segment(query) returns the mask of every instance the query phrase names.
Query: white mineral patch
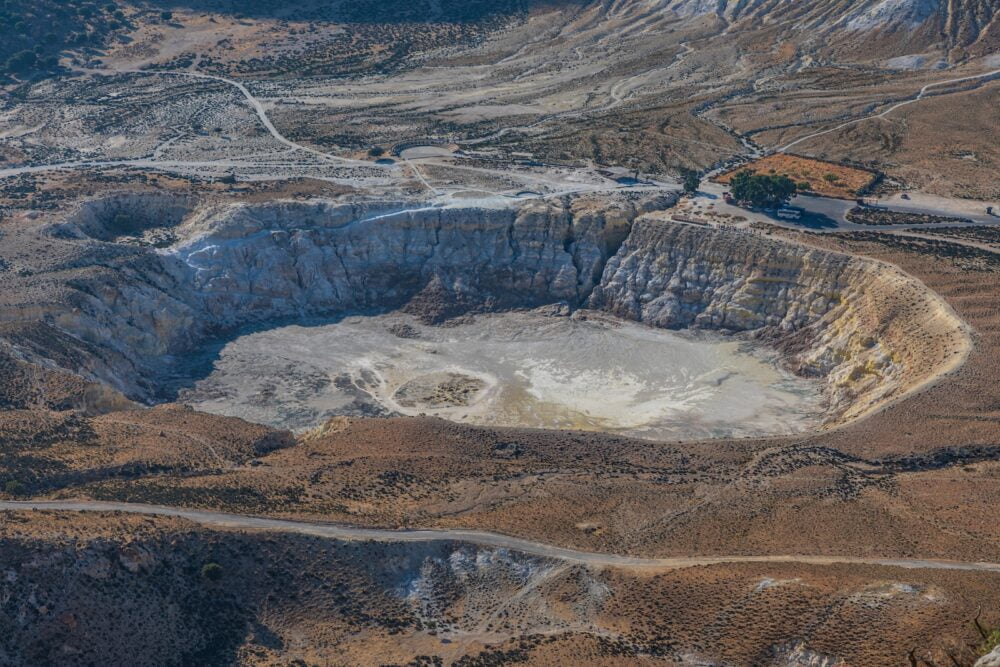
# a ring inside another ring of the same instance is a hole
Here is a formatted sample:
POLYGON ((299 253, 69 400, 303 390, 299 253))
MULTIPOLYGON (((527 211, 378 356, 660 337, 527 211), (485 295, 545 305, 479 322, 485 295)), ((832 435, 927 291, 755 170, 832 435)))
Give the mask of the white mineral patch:
POLYGON ((288 326, 243 336, 226 345, 211 371, 181 398, 200 409, 294 429, 310 428, 337 414, 426 414, 474 424, 598 430, 658 439, 669 439, 797 432, 815 425, 822 408, 819 385, 778 370, 761 351, 749 352, 745 343, 715 333, 666 331, 593 313, 568 318, 537 311, 482 315, 456 326, 423 326, 407 315, 358 316, 319 326, 288 326))

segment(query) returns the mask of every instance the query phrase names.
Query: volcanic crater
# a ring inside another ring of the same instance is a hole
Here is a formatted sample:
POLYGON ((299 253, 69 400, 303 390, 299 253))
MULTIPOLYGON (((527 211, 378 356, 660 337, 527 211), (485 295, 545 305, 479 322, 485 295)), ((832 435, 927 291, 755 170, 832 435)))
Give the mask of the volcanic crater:
POLYGON ((715 229, 669 220, 661 213, 674 203, 671 197, 583 197, 513 203, 489 199, 442 207, 403 201, 237 203, 127 194, 92 200, 58 223, 40 224, 5 240, 29 256, 32 246, 60 247, 50 265, 28 267, 16 259, 5 271, 17 285, 4 305, 4 349, 19 371, 74 379, 59 390, 9 395, 10 404, 48 402, 100 412, 127 404, 178 400, 209 411, 297 430, 314 429, 333 416, 433 415, 477 424, 611 431, 658 440, 786 433, 833 426, 869 413, 958 365, 970 345, 965 326, 936 295, 895 267, 775 239, 756 232, 715 229))

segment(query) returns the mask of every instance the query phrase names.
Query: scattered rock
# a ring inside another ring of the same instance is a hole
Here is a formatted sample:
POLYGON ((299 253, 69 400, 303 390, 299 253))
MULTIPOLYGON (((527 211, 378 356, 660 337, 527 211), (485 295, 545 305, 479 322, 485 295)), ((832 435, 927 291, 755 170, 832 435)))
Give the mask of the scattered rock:
POLYGON ((989 653, 983 656, 976 662, 974 667, 1000 667, 1000 646, 998 646, 989 653))

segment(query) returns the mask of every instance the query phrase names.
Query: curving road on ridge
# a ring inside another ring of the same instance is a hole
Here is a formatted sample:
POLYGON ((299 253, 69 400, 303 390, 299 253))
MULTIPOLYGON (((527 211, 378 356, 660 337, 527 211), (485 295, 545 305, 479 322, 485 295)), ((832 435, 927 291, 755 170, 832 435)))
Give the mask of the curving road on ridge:
POLYGON ((1000 77, 1000 69, 989 72, 931 83, 923 86, 915 97, 896 104, 881 112, 842 123, 834 127, 807 135, 793 141, 785 146, 775 149, 775 152, 782 153, 788 152, 792 147, 807 141, 865 121, 885 117, 900 108, 917 102, 923 99, 932 88, 979 79, 985 79, 990 80, 1000 77))
POLYGON ((0 501, 0 510, 74 511, 83 512, 113 512, 182 518, 213 529, 248 530, 298 534, 348 541, 410 542, 455 541, 486 547, 508 549, 532 556, 556 559, 571 563, 630 569, 674 569, 731 563, 791 563, 815 565, 849 564, 921 569, 936 569, 1000 573, 1000 563, 901 558, 870 558, 843 556, 783 555, 745 556, 740 555, 649 558, 581 551, 484 531, 419 529, 405 530, 381 529, 261 517, 147 504, 80 500, 68 501, 0 501))
POLYGON ((111 76, 119 74, 163 75, 187 77, 221 82, 236 88, 252 107, 261 123, 273 138, 282 144, 292 149, 303 151, 328 161, 339 163, 370 167, 378 167, 370 162, 336 156, 293 141, 284 136, 273 124, 267 114, 263 105, 249 90, 246 86, 238 81, 224 77, 197 72, 176 70, 109 69, 98 69, 76 68, 76 71, 105 76, 111 76))

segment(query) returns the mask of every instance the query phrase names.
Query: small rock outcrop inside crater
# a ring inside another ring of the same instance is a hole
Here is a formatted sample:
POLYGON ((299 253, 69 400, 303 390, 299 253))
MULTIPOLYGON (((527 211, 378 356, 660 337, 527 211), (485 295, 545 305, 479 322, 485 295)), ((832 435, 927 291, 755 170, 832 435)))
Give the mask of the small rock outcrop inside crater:
POLYGON ((442 408, 468 406, 475 400, 476 395, 486 388, 486 384, 482 379, 452 372, 444 372, 419 377, 406 383, 397 389, 393 397, 398 404, 407 408, 442 408))

